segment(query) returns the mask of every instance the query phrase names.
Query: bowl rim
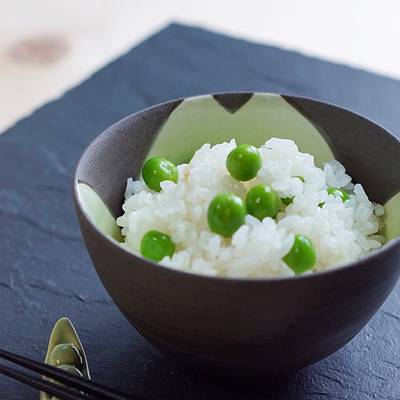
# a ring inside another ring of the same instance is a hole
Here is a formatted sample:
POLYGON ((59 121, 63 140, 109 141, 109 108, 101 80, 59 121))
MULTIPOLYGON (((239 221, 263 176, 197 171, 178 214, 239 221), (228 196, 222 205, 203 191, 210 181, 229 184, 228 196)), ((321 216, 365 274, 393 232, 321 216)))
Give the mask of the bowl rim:
POLYGON ((168 267, 137 255, 123 247, 117 242, 101 231, 97 227, 88 216, 81 203, 78 192, 78 184, 80 181, 77 176, 78 170, 84 157, 92 146, 105 134, 130 119, 158 108, 166 105, 190 99, 199 99, 207 97, 212 97, 216 95, 242 95, 246 94, 257 95, 268 95, 279 96, 285 98, 285 96, 295 99, 306 100, 324 105, 366 120, 380 128, 400 145, 400 139, 390 131, 375 121, 361 114, 329 102, 322 101, 311 97, 293 95, 285 93, 264 92, 252 91, 225 91, 223 92, 207 93, 168 100, 145 108, 131 114, 119 120, 105 129, 92 140, 88 144, 77 162, 73 178, 73 193, 75 204, 81 215, 94 231, 104 240, 106 240, 115 251, 121 251, 132 258, 133 263, 138 260, 148 264, 148 266, 156 272, 171 274, 176 274, 182 277, 195 278, 215 282, 255 284, 278 283, 304 281, 327 278, 339 274, 349 269, 355 269, 362 268, 363 265, 378 258, 382 255, 387 253, 394 248, 400 245, 400 236, 391 240, 378 249, 373 250, 372 252, 358 260, 341 264, 334 268, 318 272, 299 275, 280 277, 239 277, 211 276, 189 271, 180 270, 168 267))

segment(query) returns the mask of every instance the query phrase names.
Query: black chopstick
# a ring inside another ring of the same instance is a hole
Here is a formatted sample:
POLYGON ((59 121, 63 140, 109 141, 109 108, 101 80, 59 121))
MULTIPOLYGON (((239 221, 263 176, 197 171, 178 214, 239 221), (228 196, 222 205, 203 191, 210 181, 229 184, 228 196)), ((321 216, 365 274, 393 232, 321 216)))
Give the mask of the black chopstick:
MULTIPOLYGON (((0 349, 0 358, 4 359, 47 377, 54 379, 63 384, 68 385, 68 388, 77 391, 82 391, 88 394, 94 395, 96 399, 119 400, 133 400, 136 398, 116 391, 105 386, 91 381, 87 379, 76 376, 52 366, 29 359, 0 349)), ((18 378, 10 375, 17 373, 22 376, 24 374, 15 370, 12 370, 8 367, 3 366, 1 372, 16 379, 18 378), (3 371, 7 369, 7 373, 3 371)), ((78 392, 78 394, 71 394, 79 397, 68 397, 68 399, 74 400, 84 398, 88 399, 89 397, 78 392)), ((55 383, 51 383, 47 382, 43 379, 38 379, 52 386, 55 385, 61 387, 55 383)), ((24 375, 27 380, 35 378, 24 375)), ((55 395, 60 398, 67 399, 67 397, 63 397, 60 395, 55 395)))
POLYGON ((57 398, 64 400, 73 400, 90 399, 90 398, 80 393, 64 387, 47 380, 41 378, 30 376, 11 367, 7 367, 0 364, 0 373, 10 377, 28 385, 44 392, 52 396, 57 396, 57 398))

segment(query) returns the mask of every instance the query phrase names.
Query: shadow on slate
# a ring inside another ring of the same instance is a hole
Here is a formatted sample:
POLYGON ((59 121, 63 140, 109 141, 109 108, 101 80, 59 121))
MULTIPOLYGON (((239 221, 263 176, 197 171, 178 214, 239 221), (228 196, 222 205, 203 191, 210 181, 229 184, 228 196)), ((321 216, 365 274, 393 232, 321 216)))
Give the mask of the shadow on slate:
MULTIPOLYGON (((400 313, 398 309, 400 290, 398 286, 381 310, 362 332, 347 346, 324 361, 291 376, 269 382, 236 383, 198 375, 179 366, 140 337, 123 318, 101 286, 82 243, 72 204, 71 186, 73 170, 80 155, 89 142, 107 126, 128 114, 168 99, 211 92, 238 90, 281 92, 312 97, 344 106, 370 117, 398 134, 400 125, 400 82, 373 74, 270 47, 234 39, 199 29, 173 24, 147 40, 56 101, 46 105, 29 117, 21 121, 0 137, 0 347, 38 359, 43 359, 51 327, 57 318, 67 315, 74 321, 86 348, 94 379, 148 399, 311 399, 400 399, 400 313)), ((36 399, 38 393, 5 377, 0 377, 0 398, 9 400, 36 399)))

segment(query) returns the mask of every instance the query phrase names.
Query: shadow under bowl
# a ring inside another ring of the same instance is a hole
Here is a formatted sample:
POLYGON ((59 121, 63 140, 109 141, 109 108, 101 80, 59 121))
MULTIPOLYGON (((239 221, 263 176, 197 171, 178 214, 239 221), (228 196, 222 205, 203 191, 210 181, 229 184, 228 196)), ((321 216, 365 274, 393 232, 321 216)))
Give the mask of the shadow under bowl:
POLYGON ((286 373, 312 364, 339 349, 357 334, 382 304, 396 283, 399 275, 400 239, 400 142, 395 136, 368 119, 339 107, 313 100, 291 96, 260 93, 228 93, 188 98, 158 105, 132 115, 110 127, 93 141, 83 155, 78 165, 74 182, 75 204, 84 240, 101 281, 123 314, 142 335, 158 347, 176 355, 192 365, 220 374, 253 377, 258 377, 286 373), (338 269, 312 275, 278 279, 234 279, 209 277, 167 269, 132 254, 118 245, 119 231, 114 218, 122 214, 123 195, 127 177, 138 177, 144 160, 155 155, 162 155, 177 163, 187 161, 196 149, 206 142, 217 143, 234 138, 240 143, 262 144, 270 137, 295 139, 301 151, 312 153, 318 166, 334 158, 342 162, 355 181, 361 182, 372 199, 386 206, 385 228, 389 243, 363 259, 338 269))

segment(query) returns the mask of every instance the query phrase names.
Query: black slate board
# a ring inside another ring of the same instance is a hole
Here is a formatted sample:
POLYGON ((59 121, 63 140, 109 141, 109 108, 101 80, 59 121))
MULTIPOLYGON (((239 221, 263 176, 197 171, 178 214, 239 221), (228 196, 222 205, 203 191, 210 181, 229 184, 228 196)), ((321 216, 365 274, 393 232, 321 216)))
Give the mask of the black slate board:
MULTIPOLYGON (((233 39, 199 29, 173 24, 149 39, 58 100, 45 106, 0 136, 0 347, 38 359, 43 359, 51 327, 57 318, 67 315, 74 321, 86 348, 94 379, 149 399, 384 399, 400 399, 400 313, 398 309, 400 290, 399 285, 384 306, 363 331, 347 346, 326 360, 290 376, 270 382, 234 382, 198 375, 179 366, 145 341, 132 329, 112 303, 97 277, 82 243, 72 204, 71 187, 73 170, 83 149, 99 133, 110 124, 126 115, 153 104, 173 98, 210 92, 238 90, 282 92, 312 97, 335 103, 366 115, 398 134, 400 126, 400 82, 373 74, 270 47, 233 39)), ((16 400, 37 398, 36 391, 0 376, 0 398, 16 400)))

